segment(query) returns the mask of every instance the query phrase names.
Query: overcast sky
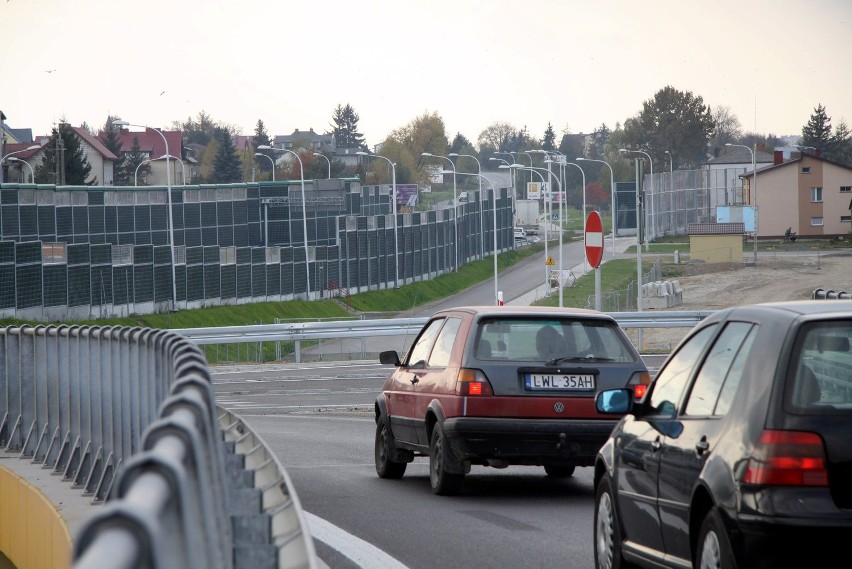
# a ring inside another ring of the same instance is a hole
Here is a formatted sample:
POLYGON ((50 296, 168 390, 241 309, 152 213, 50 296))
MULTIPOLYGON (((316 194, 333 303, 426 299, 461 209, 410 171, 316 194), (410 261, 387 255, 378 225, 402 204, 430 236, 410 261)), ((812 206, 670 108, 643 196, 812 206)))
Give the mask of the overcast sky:
POLYGON ((459 131, 475 143, 480 132, 495 121, 507 122, 540 138, 550 121, 557 131, 589 132, 604 122, 611 128, 641 111, 642 103, 667 84, 700 95, 710 107, 728 106, 746 130, 782 136, 800 133, 817 103, 825 105, 834 125, 843 119, 852 124, 852 0, 591 0, 477 0, 316 0, 150 0, 141 3, 106 0, 0 0, 0 107, 12 128, 32 128, 35 135, 46 134, 57 119, 100 128, 110 113, 131 122, 164 128, 205 110, 215 121, 234 125, 244 134, 252 134, 259 118, 271 135, 288 134, 295 129, 329 131, 334 107, 349 102, 360 116, 359 128, 371 146, 424 112, 436 112, 444 119, 450 139, 459 131))

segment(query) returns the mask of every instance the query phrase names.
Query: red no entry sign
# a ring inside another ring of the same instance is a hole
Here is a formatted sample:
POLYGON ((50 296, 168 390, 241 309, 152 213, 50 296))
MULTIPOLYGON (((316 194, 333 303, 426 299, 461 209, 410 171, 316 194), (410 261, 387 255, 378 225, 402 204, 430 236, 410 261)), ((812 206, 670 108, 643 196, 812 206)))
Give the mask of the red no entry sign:
POLYGON ((600 265, 603 255, 603 232, 601 219, 598 211, 591 211, 586 219, 585 234, 585 249, 587 259, 592 268, 596 268, 600 265))

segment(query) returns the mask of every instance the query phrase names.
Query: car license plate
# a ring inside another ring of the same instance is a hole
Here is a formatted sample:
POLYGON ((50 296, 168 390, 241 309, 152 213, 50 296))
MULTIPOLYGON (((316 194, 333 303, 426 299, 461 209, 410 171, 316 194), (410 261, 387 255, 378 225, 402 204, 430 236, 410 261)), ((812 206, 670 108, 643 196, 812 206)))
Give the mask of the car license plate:
POLYGON ((525 374, 525 386, 527 390, 543 390, 556 389, 579 390, 591 390, 595 389, 595 377, 591 374, 525 374))

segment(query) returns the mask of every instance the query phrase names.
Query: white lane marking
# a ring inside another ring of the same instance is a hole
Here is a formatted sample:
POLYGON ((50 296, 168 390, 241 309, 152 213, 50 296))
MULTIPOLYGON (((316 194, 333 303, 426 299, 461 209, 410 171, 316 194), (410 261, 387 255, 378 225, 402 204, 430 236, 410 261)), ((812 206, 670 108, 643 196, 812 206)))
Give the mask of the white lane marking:
POLYGON ((386 379, 387 375, 363 375, 355 377, 294 377, 290 378, 284 377, 277 377, 257 379, 242 379, 238 380, 218 379, 217 380, 215 374, 212 382, 216 385, 238 385, 248 383, 298 382, 327 381, 342 381, 365 380, 382 380, 386 379))
POLYGON ((367 403, 337 404, 292 405, 270 405, 259 403, 237 401, 217 400, 217 403, 228 409, 324 409, 335 408, 372 409, 374 405, 367 403))
POLYGON ((408 569, 408 567, 378 548, 319 517, 308 512, 304 512, 307 520, 311 535, 342 554, 361 568, 408 569))

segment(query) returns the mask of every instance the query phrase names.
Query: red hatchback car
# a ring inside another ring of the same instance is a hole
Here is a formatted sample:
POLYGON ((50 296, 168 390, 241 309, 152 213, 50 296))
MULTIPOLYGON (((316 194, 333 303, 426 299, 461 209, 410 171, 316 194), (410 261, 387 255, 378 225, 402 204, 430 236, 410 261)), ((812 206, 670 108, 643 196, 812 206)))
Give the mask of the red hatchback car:
POLYGON ((400 478, 416 456, 429 456, 431 487, 436 494, 457 494, 472 464, 502 468, 512 465, 541 465, 549 476, 570 477, 577 466, 592 466, 599 450, 618 419, 595 411, 595 395, 599 390, 632 387, 641 398, 651 376, 637 351, 612 316, 591 310, 536 307, 461 307, 437 312, 423 327, 402 362, 395 351, 382 352, 380 362, 395 366, 375 404, 375 465, 381 478, 400 478))

